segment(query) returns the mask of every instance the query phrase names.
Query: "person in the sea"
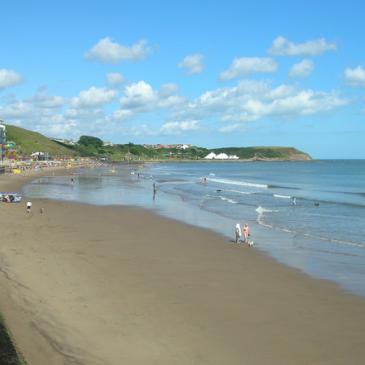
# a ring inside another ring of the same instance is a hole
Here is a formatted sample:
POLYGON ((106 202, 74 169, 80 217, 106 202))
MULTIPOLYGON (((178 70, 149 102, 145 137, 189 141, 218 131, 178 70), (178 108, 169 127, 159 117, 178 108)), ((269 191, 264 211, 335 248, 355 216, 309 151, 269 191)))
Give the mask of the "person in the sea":
POLYGON ((238 222, 235 227, 235 241, 238 245, 241 241, 242 233, 241 231, 241 228, 238 222))
POLYGON ((245 223, 243 227, 243 243, 247 243, 247 245, 249 241, 250 231, 249 227, 247 223, 245 223))
POLYGON ((157 188, 155 183, 153 183, 153 199, 154 201, 156 196, 157 190, 157 188))
POLYGON ((295 206, 296 204, 296 198, 294 197, 292 197, 291 200, 292 205, 295 206))

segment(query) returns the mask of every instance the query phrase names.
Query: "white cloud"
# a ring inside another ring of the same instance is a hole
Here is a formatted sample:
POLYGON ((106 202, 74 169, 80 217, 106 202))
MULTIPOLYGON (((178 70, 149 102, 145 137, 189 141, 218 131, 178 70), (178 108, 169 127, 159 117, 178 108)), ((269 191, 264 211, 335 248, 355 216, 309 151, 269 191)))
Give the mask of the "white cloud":
POLYGON ((172 83, 167 83, 169 84, 165 84, 161 85, 160 90, 160 96, 163 97, 168 97, 177 93, 178 89, 178 87, 176 84, 172 83))
POLYGON ((65 98, 61 96, 52 96, 48 94, 47 89, 48 88, 42 87, 37 90, 37 91, 35 95, 31 98, 29 100, 30 103, 34 103, 35 104, 39 107, 48 108, 58 108, 64 105, 65 101, 65 98))
POLYGON ((131 61, 138 61, 142 60, 150 53, 151 49, 147 46, 147 42, 145 40, 141 40, 130 47, 113 42, 109 37, 105 37, 95 44, 85 55, 86 59, 95 59, 104 63, 109 63, 114 64, 119 62, 128 60, 131 61))
POLYGON ((162 134, 179 134, 183 132, 196 130, 200 128, 199 123, 197 120, 190 120, 186 121, 174 121, 168 122, 162 125, 160 132, 162 134))
POLYGON ((355 86, 365 87, 365 69, 361 66, 360 65, 354 68, 346 68, 344 72, 345 81, 350 85, 355 86))
POLYGON ((119 73, 108 73, 106 76, 108 84, 112 85, 116 85, 124 83, 126 81, 123 75, 119 73))
POLYGON ((77 108, 87 108, 94 107, 109 103, 115 98, 117 94, 117 90, 102 88, 98 88, 92 85, 88 90, 84 90, 80 92, 78 97, 74 97, 71 102, 72 107, 77 108))
POLYGON ((157 93, 153 90, 152 86, 144 81, 138 81, 140 82, 130 84, 125 87, 124 91, 124 95, 121 99, 121 103, 124 108, 133 109, 145 108, 150 106, 150 104, 156 102, 158 98, 157 93))
POLYGON ((122 109, 114 111, 112 115, 115 120, 123 121, 128 119, 133 116, 133 112, 131 110, 127 110, 122 109))
POLYGON ((272 46, 269 50, 270 54, 282 56, 301 56, 305 55, 310 56, 317 56, 325 52, 330 51, 335 51, 337 48, 337 44, 328 42, 323 38, 308 41, 296 44, 292 42, 281 36, 278 36, 273 42, 272 46))
POLYGON ((179 69, 180 68, 186 69, 185 70, 188 75, 194 75, 198 74, 202 72, 204 68, 203 59, 204 61, 204 56, 201 54, 192 54, 194 55, 189 55, 184 58, 178 65, 179 69))
POLYGON ((300 62, 296 64, 293 65, 289 72, 289 76, 292 77, 305 77, 309 76, 312 72, 314 68, 314 65, 312 61, 307 59, 305 59, 300 62))
POLYGON ((220 80, 229 80, 245 76, 252 73, 271 73, 277 71, 277 63, 271 58, 247 57, 240 58, 235 58, 232 63, 229 69, 225 71, 220 74, 220 80))
POLYGON ((7 69, 0 69, 0 89, 1 89, 9 87, 14 86, 21 83, 24 79, 18 74, 15 71, 7 69))
POLYGON ((159 109, 160 108, 169 108, 177 106, 183 102, 183 98, 176 94, 177 90, 177 86, 174 84, 165 84, 161 86, 160 92, 154 90, 150 84, 149 84, 143 80, 126 86, 124 90, 124 94, 120 101, 123 109, 128 109, 137 112, 145 112, 159 109))
POLYGON ((235 123, 237 124, 233 124, 222 127, 218 129, 220 131, 218 132, 224 133, 241 132, 247 131, 246 130, 246 126, 241 123, 235 123))
MULTIPOLYGON (((330 111, 349 102, 334 92, 328 92, 316 91, 309 89, 298 89, 289 85, 280 85, 276 87, 272 87, 270 83, 251 80, 244 80, 232 87, 221 88, 206 92, 194 100, 182 106, 174 116, 182 121, 184 118, 213 119, 236 124, 243 122, 255 121, 264 118, 296 118, 301 116, 312 115, 330 111)), ((231 130, 232 126, 228 126, 221 131, 231 130)))

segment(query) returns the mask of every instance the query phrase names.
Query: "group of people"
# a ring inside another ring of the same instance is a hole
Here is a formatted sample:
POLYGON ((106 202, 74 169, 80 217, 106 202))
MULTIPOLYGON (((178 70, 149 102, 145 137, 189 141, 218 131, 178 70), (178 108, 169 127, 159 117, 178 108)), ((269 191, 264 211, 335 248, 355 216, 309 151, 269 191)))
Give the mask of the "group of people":
POLYGON ((247 244, 250 246, 254 245, 253 244, 252 240, 250 240, 250 230, 248 224, 245 223, 242 228, 238 222, 235 227, 235 242, 238 244, 242 243, 243 244, 247 244))

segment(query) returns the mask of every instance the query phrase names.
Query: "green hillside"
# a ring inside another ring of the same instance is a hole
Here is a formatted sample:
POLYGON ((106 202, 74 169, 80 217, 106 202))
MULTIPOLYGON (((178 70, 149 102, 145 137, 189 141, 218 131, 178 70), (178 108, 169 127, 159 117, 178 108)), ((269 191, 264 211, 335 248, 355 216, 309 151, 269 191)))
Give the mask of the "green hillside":
POLYGON ((7 124, 7 140, 15 142, 17 146, 19 154, 29 155, 34 152, 47 152, 52 156, 90 156, 116 162, 128 160, 197 160, 202 159, 210 152, 214 152, 215 154, 224 153, 228 155, 235 155, 244 160, 309 160, 312 158, 307 154, 292 147, 229 147, 209 149, 195 146, 184 150, 173 148, 147 148, 142 145, 137 145, 132 143, 124 144, 116 144, 112 146, 103 146, 103 141, 97 137, 87 136, 81 136, 78 144, 71 146, 61 143, 52 141, 39 133, 13 126, 7 124))
POLYGON ((15 142, 18 150, 20 154, 30 155, 31 153, 38 152, 47 152, 51 155, 55 155, 59 156, 64 155, 70 156, 74 154, 74 152, 67 148, 58 144, 39 133, 27 130, 16 126, 6 125, 7 140, 15 142))
POLYGON ((225 153, 229 155, 237 155, 241 159, 273 159, 296 160, 310 160, 311 158, 309 155, 295 148, 291 147, 262 146, 258 147, 228 147, 213 149, 210 150, 216 154, 221 153, 225 153))

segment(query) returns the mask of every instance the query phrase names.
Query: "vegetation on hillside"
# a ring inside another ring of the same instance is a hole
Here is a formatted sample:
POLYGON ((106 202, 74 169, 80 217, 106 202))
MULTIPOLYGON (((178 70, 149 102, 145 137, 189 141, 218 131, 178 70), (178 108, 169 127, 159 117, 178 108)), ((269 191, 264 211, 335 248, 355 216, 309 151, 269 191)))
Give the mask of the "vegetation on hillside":
POLYGON ((19 154, 29 155, 35 152, 47 152, 52 155, 63 156, 61 155, 70 156, 73 154, 73 151, 47 138, 41 134, 36 132, 30 131, 16 126, 6 125, 7 140, 11 141, 16 143, 19 154))
POLYGON ((105 146, 100 138, 89 136, 81 136, 75 145, 71 145, 53 141, 45 137, 38 133, 12 126, 7 126, 7 139, 14 141, 17 145, 20 153, 29 155, 34 152, 47 152, 52 156, 78 156, 87 157, 87 156, 109 161, 144 160, 197 160, 202 159, 211 152, 237 156, 241 159, 281 159, 285 160, 296 159, 310 159, 310 156, 292 147, 229 147, 209 149, 195 146, 186 149, 172 148, 153 148, 131 143, 110 145, 105 146))
POLYGON ((8 332, 1 316, 0 317, 0 365, 23 365, 25 364, 21 356, 20 357, 8 332))
POLYGON ((274 147, 265 146, 261 147, 229 147, 213 149, 212 150, 215 154, 221 153, 225 153, 228 155, 237 155, 241 159, 261 159, 287 159, 298 155, 309 156, 303 152, 296 149, 292 147, 274 147))

